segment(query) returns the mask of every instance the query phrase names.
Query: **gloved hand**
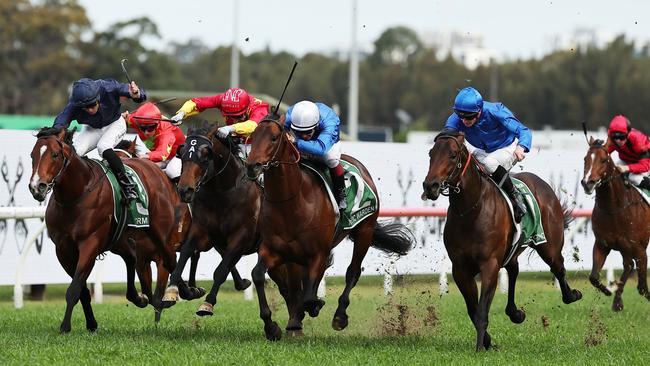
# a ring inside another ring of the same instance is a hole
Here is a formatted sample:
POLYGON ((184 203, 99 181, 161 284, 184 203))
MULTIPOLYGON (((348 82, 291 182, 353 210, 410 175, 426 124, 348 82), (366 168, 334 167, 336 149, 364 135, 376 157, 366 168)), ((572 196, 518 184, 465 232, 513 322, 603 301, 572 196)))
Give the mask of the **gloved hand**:
POLYGON ((185 115, 185 112, 181 111, 178 112, 178 113, 170 118, 173 121, 175 121, 171 123, 176 126, 182 124, 182 121, 185 115))
POLYGON ((235 128, 232 126, 222 126, 224 127, 220 127, 216 132, 216 133, 218 137, 223 139, 225 138, 233 132, 235 131, 235 128))

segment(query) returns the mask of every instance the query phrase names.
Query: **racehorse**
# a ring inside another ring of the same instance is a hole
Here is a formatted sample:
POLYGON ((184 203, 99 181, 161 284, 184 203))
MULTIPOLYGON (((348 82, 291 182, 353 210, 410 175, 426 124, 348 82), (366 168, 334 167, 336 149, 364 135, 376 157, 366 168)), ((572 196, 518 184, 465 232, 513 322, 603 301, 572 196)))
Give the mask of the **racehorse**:
MULTIPOLYGON (((166 270, 173 270, 176 263, 175 250, 165 250, 181 240, 176 224, 180 202, 171 183, 164 173, 152 163, 141 159, 128 159, 125 163, 138 172, 149 195, 150 226, 146 228, 125 228, 121 236, 115 237, 117 225, 114 216, 114 204, 111 184, 99 164, 79 156, 71 145, 73 133, 65 129, 42 128, 37 135, 37 140, 31 152, 32 164, 32 173, 29 183, 29 190, 36 200, 43 201, 49 192, 54 191, 47 205, 45 220, 49 234, 56 247, 57 258, 66 272, 73 278, 66 292, 66 311, 60 327, 61 334, 71 331, 71 317, 74 306, 80 299, 84 312, 87 330, 93 331, 97 329, 97 323, 92 310, 90 293, 86 281, 99 254, 110 251, 122 257, 127 267, 127 299, 139 307, 147 307, 149 300, 148 296, 138 294, 134 284, 137 253, 151 247, 159 248, 155 251, 159 254, 166 270)), ((159 270, 158 281, 166 281, 168 272, 159 270)), ((152 304, 159 311, 162 305, 156 302, 157 296, 153 295, 152 304)), ((145 275, 139 273, 143 284, 152 282, 145 275)))
POLYGON ((584 159, 584 176, 581 183, 586 193, 591 195, 595 190, 596 194, 595 203, 592 214, 592 225, 595 237, 592 270, 589 278, 592 285, 608 296, 612 293, 600 282, 599 274, 610 251, 615 250, 619 251, 623 258, 623 272, 617 286, 612 306, 613 311, 623 311, 622 293, 627 280, 636 263, 638 278, 638 292, 647 299, 650 300, 647 282, 647 256, 646 252, 650 235, 650 207, 638 191, 625 181, 617 169, 602 140, 595 140, 591 137, 588 142, 589 148, 584 159))
MULTIPOLYGON (((361 275, 361 264, 370 245, 385 252, 403 255, 412 247, 413 235, 401 224, 381 224, 377 222, 378 209, 349 231, 337 228, 335 209, 321 181, 314 173, 299 168, 300 154, 279 121, 271 119, 263 119, 251 136, 252 146, 247 159, 247 177, 254 181, 264 171, 264 191, 259 223, 262 237, 258 253, 260 258, 252 273, 260 307, 260 315, 265 325, 265 334, 268 340, 278 340, 280 334, 277 324, 273 322, 264 289, 264 273, 282 264, 300 265, 303 270, 301 307, 313 317, 318 315, 325 301, 317 298, 317 289, 328 263, 332 249, 348 235, 354 243, 353 257, 346 273, 346 286, 338 301, 338 307, 332 321, 332 327, 336 330, 342 330, 349 324, 346 310, 350 303, 349 294, 361 275)), ((343 159, 358 167, 362 177, 376 194, 376 188, 369 173, 358 160, 343 154, 343 159)))
MULTIPOLYGON (((489 309, 496 289, 499 269, 504 265, 509 276, 507 305, 505 311, 513 323, 522 323, 526 317, 524 311, 517 308, 514 298, 516 281, 519 270, 517 258, 524 248, 517 249, 510 261, 504 263, 511 248, 515 229, 507 203, 498 189, 481 170, 465 145, 464 134, 453 131, 444 131, 435 138, 435 144, 429 152, 430 161, 428 173, 423 183, 423 198, 435 200, 442 194, 449 195, 449 207, 443 237, 445 246, 452 263, 452 275, 464 298, 469 316, 477 332, 476 351, 491 348, 491 338, 487 330, 489 309), (474 278, 480 272, 481 290, 479 299, 474 278)), ((534 246, 535 250, 548 265, 559 282, 562 293, 562 300, 566 304, 579 300, 583 295, 577 290, 571 289, 566 280, 564 262, 561 252, 564 242, 564 231, 571 219, 571 210, 561 203, 552 188, 537 176, 531 173, 519 173, 514 176, 525 182, 530 188, 540 205, 542 223, 547 240, 544 244, 534 246)))
MULTIPOLYGON (((212 288, 197 311, 197 316, 212 315, 218 290, 225 280, 229 271, 238 276, 235 265, 243 255, 256 253, 259 240, 259 234, 257 226, 261 201, 261 187, 254 182, 244 179, 245 168, 242 160, 238 157, 240 148, 231 138, 220 139, 214 135, 216 129, 201 128, 190 132, 181 151, 182 164, 182 172, 178 185, 178 191, 183 202, 192 202, 193 222, 189 233, 182 247, 178 265, 171 276, 170 285, 166 292, 165 301, 176 301, 179 294, 186 299, 193 299, 203 295, 186 287, 181 278, 183 268, 189 256, 198 251, 206 251, 213 247, 221 254, 222 260, 214 271, 212 288)), ((272 272, 271 276, 283 290, 283 295, 287 295, 284 279, 287 275, 284 269, 272 272)), ((244 289, 250 285, 250 281, 241 282, 235 282, 236 289, 244 289)), ((302 320, 302 315, 290 313, 290 323, 302 320)), ((288 329, 293 330, 293 326, 289 324, 288 329)))

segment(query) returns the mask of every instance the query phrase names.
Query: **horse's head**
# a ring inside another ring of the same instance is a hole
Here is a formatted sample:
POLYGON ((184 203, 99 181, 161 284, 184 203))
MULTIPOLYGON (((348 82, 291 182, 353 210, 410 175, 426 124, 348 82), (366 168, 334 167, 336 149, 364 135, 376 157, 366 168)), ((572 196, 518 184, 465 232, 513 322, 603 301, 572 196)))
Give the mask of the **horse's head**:
POLYGON ((584 158, 584 175, 581 183, 584 189, 585 193, 590 194, 599 186, 608 181, 615 175, 614 164, 603 141, 604 140, 595 140, 590 136, 589 144, 589 148, 585 157, 584 158))
POLYGON ((135 138, 131 141, 127 140, 121 140, 113 149, 118 157, 125 158, 131 158, 135 157, 136 153, 136 144, 137 138, 135 138))
POLYGON ((29 190, 34 198, 40 202, 44 201, 47 195, 58 181, 68 164, 73 151, 71 144, 73 133, 65 129, 57 128, 42 128, 37 135, 37 140, 31 152, 32 164, 32 173, 29 182, 29 190))
POLYGON ((469 162, 470 155, 464 144, 465 139, 463 134, 454 130, 444 130, 435 137, 434 145, 429 152, 429 156, 430 160, 428 173, 423 183, 423 189, 422 200, 429 199, 436 200, 442 192, 443 195, 448 189, 457 190, 460 183, 461 176, 466 166, 469 162))
POLYGON ((256 180, 262 172, 274 166, 285 163, 290 163, 295 164, 299 159, 299 154, 294 145, 289 139, 289 134, 283 129, 283 118, 279 121, 270 118, 266 118, 260 122, 251 136, 252 142, 251 150, 247 159, 247 177, 252 180, 256 180), (287 155, 285 148, 290 149, 292 156, 287 155), (283 159, 288 161, 281 161, 283 159))
POLYGON ((214 154, 212 138, 208 137, 215 131, 210 131, 206 128, 202 128, 198 130, 190 131, 182 148, 178 149, 177 153, 182 162, 182 171, 177 188, 182 201, 189 203, 193 198, 195 193, 205 181, 211 168, 214 154))

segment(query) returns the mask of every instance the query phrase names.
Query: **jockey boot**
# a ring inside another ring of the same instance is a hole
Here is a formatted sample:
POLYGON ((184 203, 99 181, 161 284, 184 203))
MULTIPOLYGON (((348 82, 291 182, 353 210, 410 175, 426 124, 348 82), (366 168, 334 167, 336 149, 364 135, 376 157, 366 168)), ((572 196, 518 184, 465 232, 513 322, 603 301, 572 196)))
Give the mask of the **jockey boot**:
POLYGON ((112 149, 108 149, 103 152, 102 156, 104 157, 109 164, 119 183, 122 189, 123 193, 125 199, 127 204, 137 198, 137 194, 135 186, 129 179, 127 175, 122 161, 115 153, 112 149))
POLYGON ((641 188, 645 189, 650 190, 650 177, 644 177, 638 186, 640 188, 641 188))
POLYGON ((504 190, 511 200, 513 205, 515 222, 519 223, 523 217, 527 212, 527 210, 521 194, 514 186, 506 169, 501 166, 499 166, 491 176, 498 186, 504 189, 504 190))
POLYGON ((330 168, 330 174, 332 178, 333 185, 335 197, 338 203, 339 210, 345 210, 347 207, 345 187, 345 183, 344 172, 343 168, 340 163, 334 168, 330 168))

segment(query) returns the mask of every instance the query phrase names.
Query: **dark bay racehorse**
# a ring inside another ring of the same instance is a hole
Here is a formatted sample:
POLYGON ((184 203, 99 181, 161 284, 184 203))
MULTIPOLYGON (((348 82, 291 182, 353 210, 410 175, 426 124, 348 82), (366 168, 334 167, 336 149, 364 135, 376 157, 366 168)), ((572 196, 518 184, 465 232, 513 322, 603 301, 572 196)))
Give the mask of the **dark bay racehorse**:
MULTIPOLYGON (((448 194, 450 203, 444 231, 444 243, 452 263, 452 275, 465 300, 469 316, 477 331, 476 350, 491 348, 491 337, 487 331, 489 310, 496 289, 499 269, 504 265, 509 275, 508 300, 505 311, 513 323, 522 323, 526 314, 517 307, 514 300, 516 279, 519 271, 517 257, 524 249, 518 249, 510 261, 504 263, 511 247, 515 229, 506 201, 496 186, 482 172, 466 148, 464 134, 448 131, 438 135, 429 154, 430 160, 429 171, 423 183, 423 196, 434 201, 442 194, 448 194), (479 272, 481 281, 480 299, 474 278, 479 272)), ((537 176, 530 173, 521 173, 514 176, 527 184, 540 204, 543 228, 548 242, 533 248, 548 265, 560 284, 563 302, 567 304, 579 300, 582 296, 580 292, 569 287, 565 277, 565 269, 561 252, 564 242, 564 230, 571 219, 570 210, 561 204, 551 187, 537 176)))
MULTIPOLYGON (((178 266, 171 276, 170 284, 165 299, 171 301, 175 301, 180 291, 181 298, 192 299, 203 295, 186 288, 181 278, 183 268, 189 256, 196 251, 206 251, 213 247, 221 254, 222 260, 214 271, 213 285, 204 302, 197 311, 198 315, 212 315, 218 290, 225 280, 229 271, 234 275, 236 288, 243 289, 251 284, 249 280, 242 281, 235 269, 235 265, 243 255, 255 253, 259 242, 258 221, 261 199, 261 188, 257 183, 244 179, 245 169, 243 161, 239 157, 239 147, 232 138, 220 139, 214 135, 215 129, 210 130, 204 128, 190 133, 181 152, 183 167, 178 186, 179 193, 183 201, 192 203, 193 222, 189 233, 182 247, 178 266)), ((269 273, 286 295, 286 286, 284 282, 286 268, 269 273)))
POLYGON ((624 270, 618 283, 612 307, 614 311, 623 310, 622 293, 627 280, 636 263, 638 278, 638 292, 650 301, 647 282, 647 256, 646 252, 650 238, 650 208, 638 191, 625 181, 613 162, 603 141, 590 138, 588 151, 584 159, 584 176, 581 182, 586 194, 596 193, 595 205, 592 214, 592 225, 595 237, 595 241, 593 249, 593 263, 589 282, 609 297, 612 293, 600 282, 599 274, 610 251, 615 250, 619 251, 623 258, 623 264, 624 270))
MULTIPOLYGON (((139 229, 127 227, 119 238, 112 242, 116 227, 112 188, 101 167, 96 163, 77 155, 71 144, 73 133, 63 129, 43 128, 37 135, 37 140, 31 153, 32 163, 32 173, 28 188, 36 200, 43 201, 51 189, 53 193, 48 203, 45 220, 49 234, 56 247, 57 258, 66 272, 73 278, 66 294, 66 311, 59 330, 63 333, 71 331, 71 318, 73 307, 81 300, 88 330, 96 331, 97 323, 92 310, 90 293, 86 281, 94 265, 96 256, 109 250, 123 258, 127 269, 127 299, 139 307, 147 306, 149 299, 138 293, 134 285, 137 251, 145 251, 150 247, 159 248, 154 251, 160 255, 165 269, 173 271, 176 261, 174 250, 165 250, 181 240, 177 224, 179 200, 170 181, 160 169, 150 162, 140 159, 130 159, 125 162, 140 174, 149 196, 150 227, 139 229)), ((167 281, 167 271, 159 271, 159 281, 167 281)), ((141 278, 143 283, 147 282, 145 273, 141 278)), ((162 304, 153 304, 159 311, 162 304)))
MULTIPOLYGON (((354 243, 353 257, 346 273, 346 286, 340 298, 332 323, 333 329, 342 330, 349 324, 346 310, 350 302, 349 295, 361 275, 361 264, 371 244, 376 248, 389 253, 405 254, 411 248, 413 237, 401 223, 384 225, 377 222, 378 212, 374 212, 351 230, 336 230, 336 212, 321 181, 314 173, 301 169, 298 163, 300 155, 280 123, 274 120, 264 119, 251 136, 253 143, 247 162, 247 174, 250 179, 256 179, 264 171, 264 192, 259 224, 262 238, 259 250, 260 259, 253 271, 253 281, 256 287, 260 308, 260 316, 265 324, 265 336, 271 340, 279 339, 281 333, 276 323, 272 320, 264 289, 265 272, 282 264, 300 265, 304 270, 301 293, 301 307, 313 317, 317 316, 324 303, 316 294, 318 285, 322 278, 333 248, 348 235, 354 243)), ((376 195, 376 189, 368 172, 362 164, 350 156, 343 154, 342 158, 356 166, 376 195)), ((300 284, 293 284, 298 292, 300 284)))

